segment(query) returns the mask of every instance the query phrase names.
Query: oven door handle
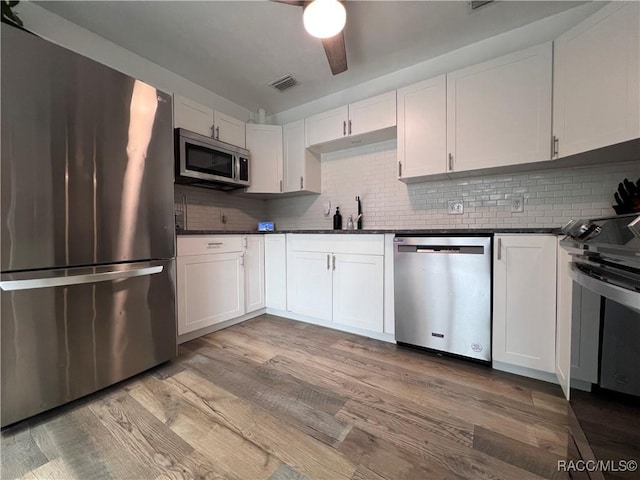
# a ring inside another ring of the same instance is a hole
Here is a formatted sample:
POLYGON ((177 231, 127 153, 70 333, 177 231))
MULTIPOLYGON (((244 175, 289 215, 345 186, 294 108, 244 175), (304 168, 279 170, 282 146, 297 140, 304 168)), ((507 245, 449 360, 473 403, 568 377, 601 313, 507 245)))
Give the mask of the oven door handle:
POLYGON ((590 276, 581 271, 574 262, 571 266, 570 275, 572 279, 583 287, 600 295, 640 313, 640 293, 607 283, 603 281, 590 276))

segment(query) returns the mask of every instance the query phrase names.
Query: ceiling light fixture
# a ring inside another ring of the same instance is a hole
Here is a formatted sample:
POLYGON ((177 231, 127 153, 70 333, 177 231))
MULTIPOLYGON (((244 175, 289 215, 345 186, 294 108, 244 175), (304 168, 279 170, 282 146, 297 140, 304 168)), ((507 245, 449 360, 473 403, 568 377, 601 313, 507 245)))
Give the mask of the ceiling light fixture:
POLYGON ((313 36, 319 38, 329 38, 334 36, 341 32, 346 22, 346 11, 343 5, 337 0, 314 0, 304 9, 303 20, 304 26, 308 33, 313 36))

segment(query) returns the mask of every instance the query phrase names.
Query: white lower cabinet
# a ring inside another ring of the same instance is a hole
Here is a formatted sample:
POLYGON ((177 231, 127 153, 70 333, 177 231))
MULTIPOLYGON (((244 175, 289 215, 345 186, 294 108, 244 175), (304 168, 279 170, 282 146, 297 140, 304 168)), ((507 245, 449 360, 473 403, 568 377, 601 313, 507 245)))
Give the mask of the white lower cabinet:
POLYGON ((286 238, 284 234, 267 234, 264 239, 265 259, 265 295, 266 307, 285 311, 287 308, 287 294, 286 271, 287 265, 286 242, 286 238))
POLYGON ((242 252, 231 252, 177 257, 177 292, 178 314, 178 335, 191 332, 243 315, 245 306, 244 272, 241 264, 242 260, 242 252))
POLYGON ((264 238, 260 235, 241 236, 237 235, 209 236, 178 236, 177 243, 177 279, 178 335, 182 335, 237 318, 265 307, 264 268, 264 238))
POLYGON ((375 255, 357 255, 335 254, 335 269, 333 273, 333 322, 367 330, 382 332, 384 316, 383 308, 384 270, 384 257, 375 255))
POLYGON ((384 239, 382 235, 337 235, 293 235, 287 241, 287 305, 289 311, 325 322, 330 322, 337 325, 382 333, 384 318, 384 239))
POLYGON ((250 313, 265 307, 266 303, 265 298, 265 272, 264 235, 249 235, 242 238, 244 251, 243 263, 245 282, 245 313, 250 313))
POLYGON ((494 291, 493 324, 493 361, 549 373, 555 373, 556 303, 556 257, 557 241, 554 235, 496 235, 494 239, 494 291))
POLYGON ((332 287, 333 277, 331 267, 331 254, 323 252, 294 251, 289 255, 287 272, 289 289, 288 290, 288 306, 290 311, 326 321, 332 321, 332 287))

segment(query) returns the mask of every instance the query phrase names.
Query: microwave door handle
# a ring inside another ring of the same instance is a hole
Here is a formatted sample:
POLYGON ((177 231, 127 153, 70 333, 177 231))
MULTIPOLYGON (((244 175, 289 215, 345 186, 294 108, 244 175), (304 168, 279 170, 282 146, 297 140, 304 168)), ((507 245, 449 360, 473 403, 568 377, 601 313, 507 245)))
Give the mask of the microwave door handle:
POLYGON ((240 157, 237 155, 234 156, 235 164, 235 173, 234 177, 236 181, 239 181, 240 179, 240 157))

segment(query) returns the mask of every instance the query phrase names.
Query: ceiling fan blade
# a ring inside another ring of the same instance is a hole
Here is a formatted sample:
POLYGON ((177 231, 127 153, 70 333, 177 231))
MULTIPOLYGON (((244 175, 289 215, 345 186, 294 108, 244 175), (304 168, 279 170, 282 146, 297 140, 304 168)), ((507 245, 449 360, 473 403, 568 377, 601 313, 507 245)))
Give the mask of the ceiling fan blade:
POLYGON ((305 2, 306 3, 304 0, 270 0, 277 3, 281 3, 296 6, 304 6, 305 2))
POLYGON ((347 60, 344 36, 344 32, 342 31, 333 37, 322 39, 322 43, 331 69, 333 75, 336 75, 347 70, 347 60))

